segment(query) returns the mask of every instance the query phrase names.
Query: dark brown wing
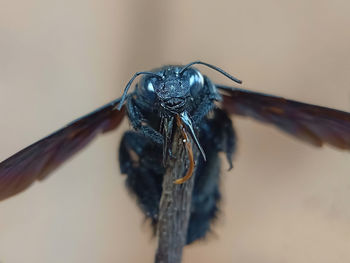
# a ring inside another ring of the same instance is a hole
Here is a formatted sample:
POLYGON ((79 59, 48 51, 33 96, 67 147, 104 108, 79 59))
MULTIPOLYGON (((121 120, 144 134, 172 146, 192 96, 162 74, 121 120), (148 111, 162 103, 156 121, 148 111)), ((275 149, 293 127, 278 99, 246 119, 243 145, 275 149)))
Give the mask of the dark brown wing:
POLYGON ((24 190, 28 187, 36 180, 40 180, 44 178, 51 172, 69 158, 84 147, 99 133, 103 133, 111 130, 117 127, 120 123, 124 115, 125 110, 124 106, 120 111, 116 109, 116 105, 119 103, 120 99, 118 99, 76 120, 59 130, 22 150, 9 158, 0 163, 0 201, 16 194, 24 190))
POLYGON ((341 149, 350 149, 350 113, 324 107, 308 104, 260 93, 229 87, 217 85, 218 88, 224 91, 223 98, 223 106, 226 110, 229 113, 252 117, 261 121, 273 124, 282 130, 298 138, 317 146, 321 146, 326 143, 341 149))

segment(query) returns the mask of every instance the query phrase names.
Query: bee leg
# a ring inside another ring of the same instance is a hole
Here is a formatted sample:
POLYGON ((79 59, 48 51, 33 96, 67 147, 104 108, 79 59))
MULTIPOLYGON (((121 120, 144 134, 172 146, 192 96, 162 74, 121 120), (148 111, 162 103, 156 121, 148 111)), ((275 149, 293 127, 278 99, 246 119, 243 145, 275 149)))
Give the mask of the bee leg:
POLYGON ((237 139, 235 131, 233 127, 233 123, 225 111, 217 108, 214 112, 214 118, 210 120, 211 122, 211 126, 217 128, 213 128, 215 132, 214 139, 216 144, 217 150, 226 154, 226 157, 229 164, 229 170, 233 168, 232 162, 232 158, 234 153, 236 149, 236 143, 237 139))
POLYGON ((126 105, 127 109, 128 116, 131 124, 136 131, 139 131, 144 135, 149 138, 154 142, 161 145, 163 144, 163 135, 146 124, 147 122, 145 118, 139 108, 135 103, 133 98, 132 98, 128 100, 126 105))
POLYGON ((164 168, 162 165, 162 147, 159 145, 152 142, 150 138, 135 132, 129 131, 124 134, 121 141, 119 151, 119 160, 121 173, 127 175, 126 181, 126 185, 131 194, 135 196, 138 204, 145 216, 151 220, 155 231, 156 224, 158 220, 159 205, 162 189, 162 181, 164 172, 164 168))
POLYGON ((203 119, 215 106, 215 105, 212 100, 208 97, 205 97, 200 103, 197 108, 195 112, 193 113, 191 117, 195 126, 200 126, 200 124, 203 119))
POLYGON ((221 95, 217 91, 216 87, 209 78, 206 77, 204 78, 205 82, 205 87, 204 91, 205 93, 200 102, 195 111, 192 115, 193 123, 194 121, 195 125, 199 126, 204 117, 212 110, 216 107, 215 106, 214 101, 221 101, 222 99, 221 95))

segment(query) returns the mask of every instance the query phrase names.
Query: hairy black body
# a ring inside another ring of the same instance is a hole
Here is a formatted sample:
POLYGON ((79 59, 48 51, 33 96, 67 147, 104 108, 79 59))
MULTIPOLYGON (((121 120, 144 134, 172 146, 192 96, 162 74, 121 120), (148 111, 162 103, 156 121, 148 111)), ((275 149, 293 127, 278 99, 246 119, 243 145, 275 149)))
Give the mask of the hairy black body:
MULTIPOLYGON (((219 109, 215 109, 211 118, 205 117, 198 126, 199 136, 199 140, 207 157, 206 162, 201 155, 196 162, 195 182, 192 196, 191 213, 187 237, 187 244, 205 236, 210 228, 210 223, 216 218, 218 211, 218 203, 220 199, 219 183, 220 165, 219 152, 225 152, 230 163, 235 147, 235 136, 231 121, 228 117, 226 113, 219 109)), ((127 132, 123 136, 119 150, 119 157, 121 172, 127 175, 126 183, 131 192, 135 195, 140 206, 145 215, 152 220, 152 224, 155 230, 157 225, 159 210, 159 203, 162 192, 162 182, 165 169, 162 165, 162 147, 147 136, 134 132, 127 132)))

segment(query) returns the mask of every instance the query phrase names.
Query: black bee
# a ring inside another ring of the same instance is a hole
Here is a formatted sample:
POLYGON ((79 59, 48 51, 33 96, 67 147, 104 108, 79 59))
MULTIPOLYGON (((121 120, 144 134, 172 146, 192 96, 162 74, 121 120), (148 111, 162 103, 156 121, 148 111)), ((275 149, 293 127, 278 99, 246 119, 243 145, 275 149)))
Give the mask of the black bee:
MULTIPOLYGON (((229 114, 235 114, 252 117, 260 121, 267 122, 296 137, 316 146, 321 146, 326 143, 341 149, 350 149, 350 114, 345 112, 236 88, 215 84, 208 78, 191 66, 201 64, 219 72, 237 83, 242 82, 217 67, 197 60, 184 66, 167 66, 148 72, 138 72, 129 80, 122 97, 111 102, 89 114, 78 119, 50 135, 24 149, 0 163, 0 201, 10 197, 24 190, 37 180, 41 180, 65 161, 88 144, 97 134, 104 133, 117 128, 126 112, 134 131, 129 131, 124 134, 119 149, 119 156, 121 172, 127 174, 126 185, 135 195, 140 206, 145 215, 152 220, 153 226, 156 227, 159 203, 162 191, 162 181, 165 170, 164 163, 171 154, 170 147, 173 128, 180 123, 202 155, 194 162, 196 166, 194 174, 195 179, 190 220, 187 237, 187 244, 204 237, 210 228, 210 224, 217 215, 220 198, 219 183, 220 163, 218 152, 225 152, 230 168, 236 144, 236 137, 229 114), (127 93, 133 82, 138 75, 143 75, 133 92, 127 93)), ((186 179, 182 178, 174 183, 183 183, 186 179)), ((191 176, 192 171, 185 176, 191 176)))

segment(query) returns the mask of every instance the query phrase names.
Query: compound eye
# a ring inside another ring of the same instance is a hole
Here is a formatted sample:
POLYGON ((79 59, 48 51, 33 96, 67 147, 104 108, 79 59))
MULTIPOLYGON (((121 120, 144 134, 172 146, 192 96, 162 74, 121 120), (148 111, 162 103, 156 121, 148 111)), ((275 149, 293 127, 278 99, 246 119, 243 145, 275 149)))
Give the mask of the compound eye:
POLYGON ((141 80, 140 85, 141 94, 147 101, 151 102, 155 102, 157 96, 156 95, 155 88, 157 80, 157 79, 153 77, 149 77, 141 80))
POLYGON ((202 89, 204 84, 204 80, 202 75, 199 71, 195 70, 197 69, 189 68, 183 73, 183 77, 186 82, 187 82, 190 89, 190 92, 192 96, 193 97, 199 96, 198 95, 202 89))

